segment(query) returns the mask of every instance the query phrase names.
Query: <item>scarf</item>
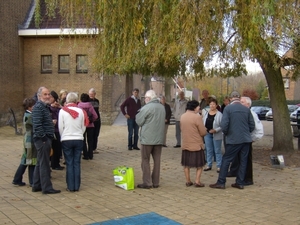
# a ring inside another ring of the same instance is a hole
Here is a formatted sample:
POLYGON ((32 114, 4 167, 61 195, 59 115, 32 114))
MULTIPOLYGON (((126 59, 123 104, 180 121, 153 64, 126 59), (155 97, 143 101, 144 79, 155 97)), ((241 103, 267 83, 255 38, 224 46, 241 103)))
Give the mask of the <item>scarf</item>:
MULTIPOLYGON (((73 103, 69 103, 69 105, 68 103, 66 107, 65 105, 62 109, 67 112, 75 119, 79 116, 79 113, 78 112, 74 110, 69 108, 70 107, 78 107, 77 104, 73 103)), ((89 124, 89 120, 87 114, 85 110, 82 110, 84 114, 84 122, 85 126, 88 126, 89 124)))

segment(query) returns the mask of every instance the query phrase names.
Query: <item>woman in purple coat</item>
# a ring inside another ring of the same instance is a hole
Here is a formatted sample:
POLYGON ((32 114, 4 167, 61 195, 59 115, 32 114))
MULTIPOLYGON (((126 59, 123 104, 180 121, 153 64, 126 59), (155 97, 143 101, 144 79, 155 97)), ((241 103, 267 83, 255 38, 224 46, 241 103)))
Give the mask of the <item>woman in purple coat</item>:
POLYGON ((85 93, 83 93, 80 98, 81 102, 78 103, 78 107, 86 111, 87 115, 91 118, 89 125, 86 128, 86 130, 84 134, 83 153, 83 159, 87 160, 91 159, 89 160, 93 159, 94 141, 94 125, 93 121, 94 121, 98 119, 98 116, 91 103, 90 101, 89 103, 89 95, 85 93))

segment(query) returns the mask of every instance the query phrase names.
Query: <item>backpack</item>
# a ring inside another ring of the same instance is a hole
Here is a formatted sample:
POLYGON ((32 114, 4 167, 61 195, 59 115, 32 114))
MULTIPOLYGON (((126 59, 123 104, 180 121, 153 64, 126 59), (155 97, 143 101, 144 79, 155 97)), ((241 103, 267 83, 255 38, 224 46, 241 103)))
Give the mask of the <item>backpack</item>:
POLYGON ((86 111, 89 121, 89 123, 93 123, 93 115, 89 110, 88 108, 84 108, 85 112, 86 111))

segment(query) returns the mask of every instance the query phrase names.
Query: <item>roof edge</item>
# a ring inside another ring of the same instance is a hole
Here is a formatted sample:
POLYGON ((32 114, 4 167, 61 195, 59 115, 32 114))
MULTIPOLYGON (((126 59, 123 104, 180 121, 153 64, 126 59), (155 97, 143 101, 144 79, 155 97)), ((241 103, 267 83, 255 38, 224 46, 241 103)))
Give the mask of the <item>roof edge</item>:
POLYGON ((73 28, 71 29, 21 29, 18 31, 18 35, 21 36, 53 36, 68 35, 72 36, 79 35, 94 35, 99 34, 99 30, 96 28, 73 28))
POLYGON ((36 4, 35 0, 32 0, 30 6, 29 10, 28 10, 26 18, 21 28, 23 29, 27 29, 29 26, 31 22, 34 15, 35 10, 36 6, 36 4))

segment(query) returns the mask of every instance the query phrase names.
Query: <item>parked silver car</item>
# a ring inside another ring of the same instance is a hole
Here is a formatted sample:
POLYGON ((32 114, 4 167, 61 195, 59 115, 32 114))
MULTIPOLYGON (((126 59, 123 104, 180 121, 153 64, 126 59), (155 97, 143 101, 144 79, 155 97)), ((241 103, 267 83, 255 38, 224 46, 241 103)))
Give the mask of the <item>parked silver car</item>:
MULTIPOLYGON (((300 107, 296 105, 288 105, 288 110, 290 115, 290 117, 292 113, 300 107)), ((267 121, 271 121, 273 120, 272 109, 271 109, 266 113, 265 117, 267 121)))
POLYGON ((297 112, 300 111, 300 107, 297 108, 297 109, 290 114, 290 120, 293 122, 297 122, 297 112))

